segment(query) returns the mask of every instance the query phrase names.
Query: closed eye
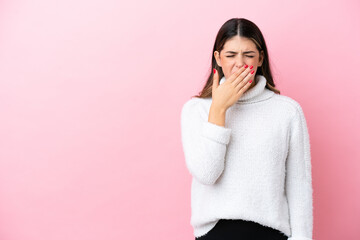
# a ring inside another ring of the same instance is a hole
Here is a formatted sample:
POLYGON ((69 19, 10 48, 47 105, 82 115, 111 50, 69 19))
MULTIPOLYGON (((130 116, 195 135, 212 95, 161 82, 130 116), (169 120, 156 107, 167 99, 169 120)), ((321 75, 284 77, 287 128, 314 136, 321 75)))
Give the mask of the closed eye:
MULTIPOLYGON (((233 56, 228 56, 226 57, 231 58, 235 56, 236 55, 231 55, 233 56)), ((247 56, 245 57, 253 58, 255 56, 247 56)))

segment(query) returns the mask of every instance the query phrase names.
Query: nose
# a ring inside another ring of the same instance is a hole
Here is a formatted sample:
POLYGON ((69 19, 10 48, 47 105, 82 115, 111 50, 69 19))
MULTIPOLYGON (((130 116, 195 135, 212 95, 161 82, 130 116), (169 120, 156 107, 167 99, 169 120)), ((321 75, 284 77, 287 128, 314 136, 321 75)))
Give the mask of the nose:
POLYGON ((236 59, 236 65, 239 69, 240 68, 244 65, 245 65, 245 64, 241 56, 237 58, 236 59))
POLYGON ((241 62, 240 63, 236 63, 236 68, 239 69, 245 65, 245 63, 241 62))

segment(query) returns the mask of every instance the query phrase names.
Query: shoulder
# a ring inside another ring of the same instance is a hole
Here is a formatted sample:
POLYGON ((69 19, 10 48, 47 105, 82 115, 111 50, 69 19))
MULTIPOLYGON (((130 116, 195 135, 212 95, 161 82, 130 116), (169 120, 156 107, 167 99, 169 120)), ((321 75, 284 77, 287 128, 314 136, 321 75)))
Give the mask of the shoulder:
POLYGON ((205 113, 207 108, 211 105, 212 98, 202 98, 194 97, 185 101, 182 107, 181 113, 182 115, 186 114, 201 113, 205 113))
POLYGON ((284 111, 288 112, 288 115, 289 113, 291 119, 297 116, 299 116, 303 115, 303 110, 301 104, 296 100, 295 99, 285 95, 275 94, 274 93, 273 99, 278 107, 279 107, 284 111))
POLYGON ((193 97, 192 98, 185 101, 183 105, 182 109, 185 109, 192 108, 198 104, 200 104, 198 103, 202 100, 201 98, 193 97))

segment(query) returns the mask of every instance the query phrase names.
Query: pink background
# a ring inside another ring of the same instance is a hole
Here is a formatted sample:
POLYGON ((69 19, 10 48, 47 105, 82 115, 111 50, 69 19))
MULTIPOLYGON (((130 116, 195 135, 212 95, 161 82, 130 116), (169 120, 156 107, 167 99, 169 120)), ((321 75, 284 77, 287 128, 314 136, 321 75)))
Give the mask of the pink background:
POLYGON ((132 1, 68 0, 57 1, 41 0, 2 0, 0 6, 0 240, 59 240, 170 239, 175 240, 194 239, 190 222, 190 197, 191 177, 186 168, 180 138, 180 111, 183 103, 200 90, 209 71, 211 53, 216 33, 225 21, 234 17, 244 17, 256 23, 263 32, 268 47, 276 85, 283 95, 291 96, 301 104, 306 116, 311 139, 314 195, 314 240, 360 239, 360 161, 359 65, 360 49, 360 1, 348 1, 193 1, 175 0, 132 1))

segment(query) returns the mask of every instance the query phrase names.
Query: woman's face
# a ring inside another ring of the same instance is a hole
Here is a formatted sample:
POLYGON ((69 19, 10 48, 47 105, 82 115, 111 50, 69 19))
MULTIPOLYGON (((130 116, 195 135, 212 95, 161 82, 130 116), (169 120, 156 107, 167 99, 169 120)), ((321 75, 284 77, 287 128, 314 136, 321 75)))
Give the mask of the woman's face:
MULTIPOLYGON (((263 61, 263 50, 260 55, 254 42, 247 38, 241 37, 237 35, 226 41, 223 49, 220 53, 217 51, 214 52, 214 56, 218 65, 221 67, 226 79, 228 78, 241 67, 246 64, 250 67, 252 64, 254 72, 252 79, 254 79, 256 74, 257 68, 261 66, 263 61)), ((256 84, 254 80, 251 84, 250 88, 256 84)))

